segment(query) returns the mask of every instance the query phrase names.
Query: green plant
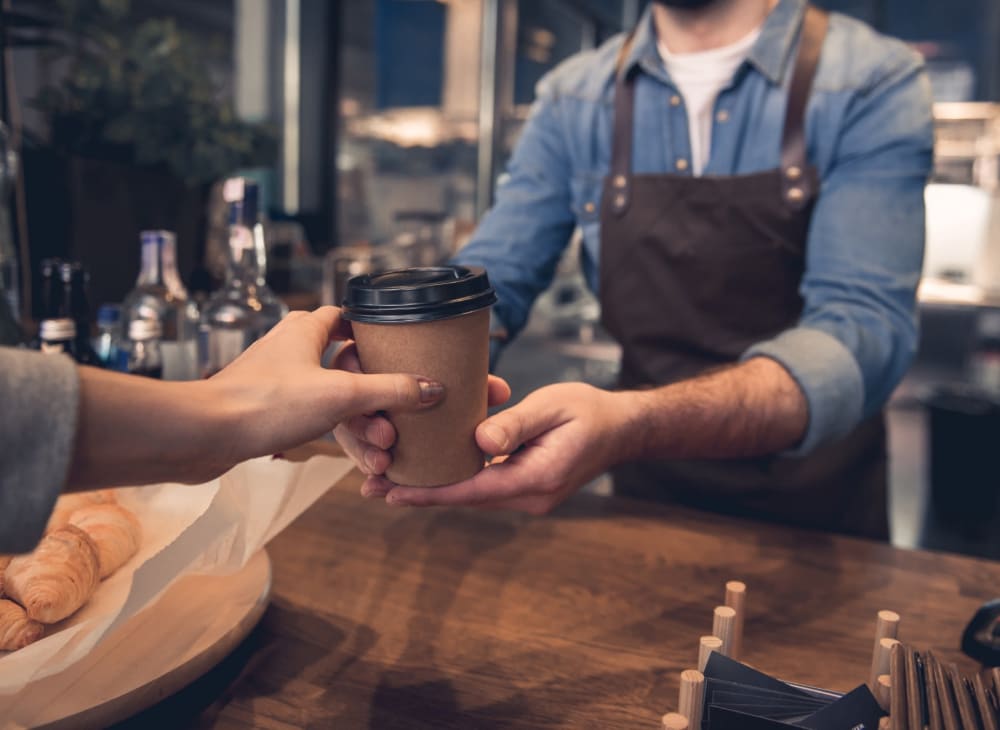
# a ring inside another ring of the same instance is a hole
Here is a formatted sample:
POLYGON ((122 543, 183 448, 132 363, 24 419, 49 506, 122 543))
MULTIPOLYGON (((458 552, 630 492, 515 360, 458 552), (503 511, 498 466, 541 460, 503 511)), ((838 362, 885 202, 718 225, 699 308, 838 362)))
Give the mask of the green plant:
POLYGON ((210 182, 243 167, 272 163, 276 147, 271 129, 239 120, 210 72, 203 48, 170 18, 137 18, 129 0, 58 0, 62 19, 53 34, 57 44, 53 53, 68 60, 68 73, 59 82, 43 89, 33 103, 50 119, 53 146, 65 152, 93 157, 116 159, 140 165, 163 166, 189 184, 210 182))

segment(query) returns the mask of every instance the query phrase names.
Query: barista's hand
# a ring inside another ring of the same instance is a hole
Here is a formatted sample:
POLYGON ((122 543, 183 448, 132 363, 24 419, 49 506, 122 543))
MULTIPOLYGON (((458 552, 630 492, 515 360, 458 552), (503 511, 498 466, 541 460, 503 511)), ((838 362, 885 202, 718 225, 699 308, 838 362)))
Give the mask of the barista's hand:
POLYGON ((389 504, 414 506, 461 505, 514 509, 534 514, 545 514, 589 481, 628 456, 628 443, 635 411, 629 400, 634 394, 604 391, 581 383, 562 383, 539 389, 517 405, 486 420, 476 429, 477 442, 484 451, 499 458, 473 478, 450 486, 429 488, 399 486, 380 476, 369 476, 362 490, 366 497, 385 497, 389 504))
MULTIPOLYGON (((371 411, 368 414, 354 417, 339 424, 333 431, 337 441, 362 472, 368 475, 382 475, 392 462, 389 450, 396 440, 396 431, 387 418, 371 411)), ((508 400, 511 392, 508 384, 500 378, 490 374, 488 381, 488 406, 501 405, 508 400)), ((333 366, 339 369, 360 373, 361 369, 354 343, 349 343, 337 355, 333 366)))

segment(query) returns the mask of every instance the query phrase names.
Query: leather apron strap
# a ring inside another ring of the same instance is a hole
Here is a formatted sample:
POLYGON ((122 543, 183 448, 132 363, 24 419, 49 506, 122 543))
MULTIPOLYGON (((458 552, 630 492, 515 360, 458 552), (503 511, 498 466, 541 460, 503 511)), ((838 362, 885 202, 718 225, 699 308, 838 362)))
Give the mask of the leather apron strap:
MULTIPOLYGON (((792 209, 802 209, 810 203, 818 191, 818 179, 810 174, 806 151, 805 112, 830 19, 826 12, 810 5, 806 7, 801 29, 796 61, 790 82, 781 145, 782 196, 792 209)), ((612 210, 618 216, 624 215, 631 201, 632 154, 634 121, 636 67, 625 68, 625 62, 631 50, 634 38, 634 30, 625 41, 618 55, 616 63, 614 107, 614 132, 612 144, 611 183, 613 195, 612 210)))

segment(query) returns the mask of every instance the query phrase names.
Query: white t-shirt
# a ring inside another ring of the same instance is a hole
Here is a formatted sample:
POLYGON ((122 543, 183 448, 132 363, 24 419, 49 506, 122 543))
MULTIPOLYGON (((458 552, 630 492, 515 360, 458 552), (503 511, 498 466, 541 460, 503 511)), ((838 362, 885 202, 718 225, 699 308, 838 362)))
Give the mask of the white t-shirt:
POLYGON ((687 112, 692 158, 690 162, 693 175, 700 175, 709 159, 714 105, 719 92, 729 84, 739 66, 745 59, 762 30, 760 25, 734 44, 692 53, 672 53, 661 39, 658 44, 658 49, 667 71, 679 90, 684 100, 687 112))

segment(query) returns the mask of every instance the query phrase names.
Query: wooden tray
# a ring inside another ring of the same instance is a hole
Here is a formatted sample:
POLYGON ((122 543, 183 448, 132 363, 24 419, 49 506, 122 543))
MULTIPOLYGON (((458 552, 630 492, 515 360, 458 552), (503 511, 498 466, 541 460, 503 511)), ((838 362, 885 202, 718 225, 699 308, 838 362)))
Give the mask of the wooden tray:
POLYGON ((0 727, 43 727, 49 730, 60 728, 104 727, 131 716, 173 694, 209 670, 235 648, 260 620, 269 600, 271 588, 271 563, 263 549, 240 572, 230 576, 189 576, 178 581, 156 602, 103 639, 85 659, 59 674, 32 683, 16 695, 0 698, 0 727))

